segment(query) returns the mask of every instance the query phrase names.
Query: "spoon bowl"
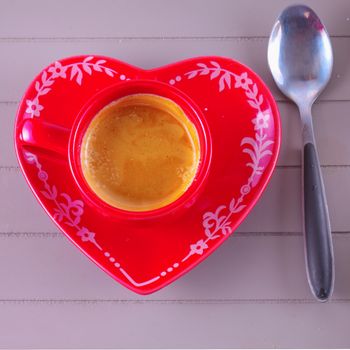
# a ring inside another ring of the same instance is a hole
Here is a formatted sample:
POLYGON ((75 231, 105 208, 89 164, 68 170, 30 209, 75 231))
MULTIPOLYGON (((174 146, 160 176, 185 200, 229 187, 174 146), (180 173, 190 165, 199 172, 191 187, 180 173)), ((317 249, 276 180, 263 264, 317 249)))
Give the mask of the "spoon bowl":
POLYGON ((308 7, 300 5, 289 7, 283 11, 274 25, 270 38, 268 48, 268 60, 275 82, 283 93, 298 104, 314 102, 314 101, 325 87, 330 79, 333 63, 333 54, 329 36, 323 24, 314 11, 308 7))

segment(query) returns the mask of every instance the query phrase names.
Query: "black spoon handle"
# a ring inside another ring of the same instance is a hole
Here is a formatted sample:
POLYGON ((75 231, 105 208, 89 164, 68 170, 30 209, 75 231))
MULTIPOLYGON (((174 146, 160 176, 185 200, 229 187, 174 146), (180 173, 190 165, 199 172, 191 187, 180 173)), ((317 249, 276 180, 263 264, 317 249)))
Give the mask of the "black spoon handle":
POLYGON ((329 217, 324 186, 316 148, 313 143, 309 142, 304 145, 303 164, 304 216, 304 226, 305 248, 308 278, 311 289, 316 298, 321 301, 327 301, 332 294, 334 282, 334 265, 333 250, 329 217))

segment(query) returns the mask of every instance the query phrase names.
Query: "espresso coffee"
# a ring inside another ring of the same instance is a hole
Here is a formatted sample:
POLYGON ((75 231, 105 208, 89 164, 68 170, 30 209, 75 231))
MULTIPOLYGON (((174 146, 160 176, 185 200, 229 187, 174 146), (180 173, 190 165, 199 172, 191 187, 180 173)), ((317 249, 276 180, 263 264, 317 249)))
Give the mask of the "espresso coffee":
POLYGON ((195 127, 179 106, 171 100, 157 95, 149 94, 133 94, 119 99, 111 103, 98 112, 86 130, 81 147, 81 165, 83 174, 89 186, 96 195, 113 207, 130 211, 147 211, 157 209, 171 203, 177 199, 188 189, 196 175, 200 156, 200 147, 198 135, 195 127))

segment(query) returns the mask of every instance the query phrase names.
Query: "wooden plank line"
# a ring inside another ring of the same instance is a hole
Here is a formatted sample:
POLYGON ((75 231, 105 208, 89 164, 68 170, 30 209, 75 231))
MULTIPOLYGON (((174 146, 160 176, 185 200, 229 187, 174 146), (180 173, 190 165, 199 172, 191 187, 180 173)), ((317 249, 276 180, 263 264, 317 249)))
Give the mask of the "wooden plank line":
MULTIPOLYGON (((51 305, 70 304, 81 304, 85 305, 96 304, 155 304, 159 305, 180 304, 196 305, 201 304, 205 305, 212 304, 318 304, 319 302, 312 298, 291 299, 287 298, 285 299, 282 298, 278 299, 162 299, 155 299, 151 300, 147 299, 76 299, 0 299, 0 305, 9 304, 34 304, 38 305, 45 304, 51 305)), ((335 298, 328 301, 329 304, 345 304, 350 303, 350 298, 335 298)))
MULTIPOLYGON (((237 237, 265 237, 263 236, 272 237, 298 237, 303 235, 303 233, 301 232, 249 232, 242 232, 236 231, 238 232, 234 232, 231 238, 236 236, 237 237)), ((332 231, 332 234, 335 239, 338 235, 343 237, 347 235, 350 235, 350 231, 332 231)))
MULTIPOLYGON (((229 41, 234 41, 238 42, 245 41, 263 41, 269 38, 266 36, 143 36, 119 36, 102 36, 100 37, 0 37, 0 43, 16 43, 39 42, 78 42, 101 41, 154 41, 161 40, 159 41, 170 40, 200 40, 204 41, 208 40, 229 41)), ((337 38, 343 36, 331 36, 337 38)), ((347 35, 342 37, 347 38, 347 35)))
MULTIPOLYGON (((229 41, 260 41, 265 40, 270 37, 266 35, 258 36, 260 35, 248 36, 239 36, 231 35, 217 36, 213 36, 104 36, 88 37, 80 36, 72 37, 46 37, 42 36, 28 37, 23 36, 17 37, 0 37, 0 43, 3 42, 8 43, 15 42, 75 42, 98 41, 117 41, 121 40, 126 41, 133 41, 172 40, 200 40, 204 41, 208 40, 229 41)), ((347 39, 350 38, 350 35, 330 35, 331 38, 347 39)))
MULTIPOLYGON (((63 233, 59 231, 53 232, 25 232, 5 231, 0 232, 0 237, 4 237, 29 238, 63 238, 65 237, 63 233)), ((257 232, 259 231, 253 232, 245 232, 235 231, 231 237, 238 237, 242 238, 249 237, 265 237, 263 236, 272 237, 298 237, 303 235, 302 232, 257 232)), ((332 232, 334 239, 338 236, 343 236, 350 235, 350 231, 334 231, 332 232)))
POLYGON ((0 101, 0 104, 7 105, 15 105, 19 104, 19 101, 8 101, 4 100, 6 101, 0 101))
POLYGON ((23 238, 63 238, 65 237, 63 233, 59 231, 53 232, 21 232, 7 231, 9 232, 2 231, 4 232, 0 232, 0 237, 5 237, 12 238, 10 237, 23 238))
POLYGON ((0 171, 5 171, 12 172, 10 171, 16 172, 20 171, 20 167, 18 166, 9 166, 3 165, 5 166, 0 166, 0 171))

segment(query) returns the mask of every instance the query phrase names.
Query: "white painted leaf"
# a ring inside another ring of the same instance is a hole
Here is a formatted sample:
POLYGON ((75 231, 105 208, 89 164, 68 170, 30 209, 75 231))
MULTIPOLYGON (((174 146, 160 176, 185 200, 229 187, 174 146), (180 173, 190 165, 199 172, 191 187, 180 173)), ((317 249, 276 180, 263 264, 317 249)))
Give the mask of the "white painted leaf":
POLYGON ((83 62, 85 63, 90 61, 95 57, 93 56, 89 56, 85 58, 83 62))
POLYGON ((260 149, 262 150, 260 151, 262 151, 275 142, 271 140, 266 140, 268 141, 265 141, 262 145, 260 149))
POLYGON ((42 90, 38 93, 39 97, 40 95, 44 95, 48 93, 51 89, 52 88, 46 88, 42 90))
POLYGON ((202 68, 204 69, 200 71, 200 75, 205 75, 209 74, 210 70, 207 68, 202 68))
POLYGON ((224 82, 227 84, 228 88, 231 88, 231 77, 229 73, 227 71, 224 75, 224 82))
POLYGON ((43 84, 45 84, 45 83, 47 79, 47 73, 48 72, 44 71, 41 78, 43 84))
POLYGON ((99 60, 95 63, 98 65, 100 65, 106 63, 106 60, 99 60))
POLYGON ((243 153, 245 153, 249 154, 254 163, 258 163, 257 162, 256 154, 250 149, 246 148, 243 151, 243 153))
POLYGON ((241 146, 247 144, 251 145, 253 148, 255 152, 255 153, 259 153, 259 147, 257 143, 254 139, 249 137, 244 137, 246 138, 243 138, 241 142, 241 146))
POLYGON ((105 68, 105 73, 109 76, 114 77, 113 71, 107 68, 105 68))
POLYGON ((93 68, 94 70, 100 72, 102 72, 102 69, 99 65, 95 64, 94 63, 93 68))
POLYGON ((79 217, 81 216, 76 216, 72 223, 74 226, 78 225, 79 223, 81 218, 79 217))
POLYGON ((50 78, 47 80, 46 81, 44 85, 46 87, 51 86, 54 82, 54 80, 50 80, 50 78))
POLYGON ((232 212, 234 210, 236 203, 235 199, 233 198, 230 203, 229 206, 229 210, 232 212))
POLYGON ((210 78, 211 80, 214 79, 220 75, 220 69, 217 69, 215 70, 211 73, 210 78))
POLYGON ((258 89, 256 84, 254 84, 253 87, 252 91, 254 95, 254 97, 256 97, 258 92, 258 89))
POLYGON ((218 207, 215 212, 215 216, 218 218, 220 216, 220 212, 226 208, 226 206, 224 205, 222 205, 218 207))
POLYGON ((41 192, 44 196, 45 197, 48 199, 52 200, 52 196, 47 192, 45 191, 41 191, 41 192))
POLYGON ((83 84, 82 83, 83 74, 81 70, 79 69, 77 76, 76 81, 78 84, 79 85, 83 84))
POLYGON ((249 91, 251 90, 246 90, 246 96, 250 99, 254 99, 255 97, 253 93, 254 92, 249 91))
POLYGON ((225 88, 224 76, 223 74, 219 80, 219 92, 222 92, 225 88))
POLYGON ((57 189, 55 185, 53 185, 51 191, 52 198, 55 199, 57 196, 57 189))
POLYGON ((90 75, 92 74, 92 71, 90 67, 87 63, 83 63, 83 65, 82 65, 85 72, 90 75))
POLYGON ((203 68, 207 68, 207 65, 203 63, 197 63, 197 66, 203 68))
POLYGON ((256 101, 250 100, 248 100, 249 105, 256 109, 259 109, 259 106, 254 102, 256 101))
POLYGON ((241 142, 240 144, 241 146, 245 144, 249 144, 253 146, 254 148, 254 146, 256 143, 256 142, 253 138, 249 137, 244 137, 241 142))
POLYGON ((35 84, 35 88, 37 92, 40 90, 40 85, 39 81, 36 81, 35 84))
POLYGON ((218 237, 220 236, 215 235, 215 231, 211 232, 210 229, 206 228, 205 230, 205 234, 208 238, 213 239, 218 237))
POLYGON ((261 95, 259 95, 258 102, 258 103, 260 106, 263 102, 263 96, 261 95))
POLYGON ((216 62, 214 61, 210 61, 211 64, 215 67, 219 69, 221 69, 220 65, 216 62))
POLYGON ((246 206, 247 205, 242 205, 240 206, 236 208, 235 208, 234 212, 237 213, 243 210, 246 206))
POLYGON ((268 155, 272 155, 272 152, 270 150, 266 150, 264 151, 260 154, 260 158, 262 158, 268 155))
POLYGON ((231 233, 232 231, 231 227, 229 226, 225 226, 221 228, 223 235, 226 235, 231 233))
POLYGON ((195 77, 196 76, 197 76, 198 71, 192 71, 188 73, 186 73, 186 74, 189 80, 190 79, 191 79, 195 77))
POLYGON ((79 71, 80 70, 77 65, 73 65, 71 71, 70 80, 72 80, 79 71))

